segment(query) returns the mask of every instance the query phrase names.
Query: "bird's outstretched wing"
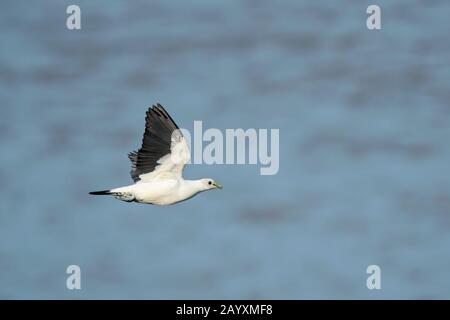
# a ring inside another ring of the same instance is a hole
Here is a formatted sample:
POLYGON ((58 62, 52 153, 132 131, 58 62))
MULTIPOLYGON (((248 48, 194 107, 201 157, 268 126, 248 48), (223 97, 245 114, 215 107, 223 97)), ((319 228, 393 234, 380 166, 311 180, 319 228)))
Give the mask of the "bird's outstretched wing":
POLYGON ((146 125, 141 148, 137 151, 130 152, 128 156, 132 164, 131 177, 136 182, 140 181, 144 182, 156 178, 160 176, 169 174, 177 177, 181 177, 185 165, 190 159, 190 151, 187 143, 179 128, 164 108, 159 103, 149 108, 146 114, 146 125))

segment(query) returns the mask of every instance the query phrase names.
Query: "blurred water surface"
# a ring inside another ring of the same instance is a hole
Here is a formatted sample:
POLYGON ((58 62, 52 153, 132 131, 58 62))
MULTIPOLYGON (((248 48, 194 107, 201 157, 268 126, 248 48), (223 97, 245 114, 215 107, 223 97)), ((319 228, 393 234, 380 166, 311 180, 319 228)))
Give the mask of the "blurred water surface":
POLYGON ((69 32, 65 26, 67 1, 2 1, 0 13, 0 273, 0 298, 158 298, 274 298, 297 299, 322 298, 450 298, 450 178, 448 171, 450 160, 449 1, 376 1, 382 7, 382 31, 368 31, 365 24, 368 1, 144 1, 122 2, 81 0, 82 30, 69 32), (221 192, 207 192, 177 206, 161 207, 123 203, 107 197, 89 197, 87 191, 130 184, 127 152, 139 147, 146 108, 157 101, 163 104, 181 126, 192 130, 193 120, 203 120, 204 128, 280 128, 280 172, 275 176, 260 176, 258 166, 190 165, 185 173, 188 178, 213 177, 226 186, 221 192), (82 291, 67 291, 65 268, 72 263, 82 267, 82 291), (366 266, 377 263, 382 269, 382 290, 369 291, 366 287, 366 266))

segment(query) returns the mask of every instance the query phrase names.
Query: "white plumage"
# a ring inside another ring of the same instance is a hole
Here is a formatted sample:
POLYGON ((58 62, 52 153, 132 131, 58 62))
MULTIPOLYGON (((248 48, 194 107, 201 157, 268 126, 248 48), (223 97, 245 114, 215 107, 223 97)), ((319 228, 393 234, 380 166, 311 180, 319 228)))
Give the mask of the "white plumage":
POLYGON ((190 159, 190 151, 187 143, 179 128, 161 104, 156 104, 147 110, 146 125, 141 149, 130 153, 129 158, 132 163, 132 171, 130 172, 135 184, 103 191, 89 192, 94 195, 111 195, 123 201, 160 205, 168 205, 189 199, 202 191, 223 187, 212 179, 188 180, 183 179, 183 169, 190 159))

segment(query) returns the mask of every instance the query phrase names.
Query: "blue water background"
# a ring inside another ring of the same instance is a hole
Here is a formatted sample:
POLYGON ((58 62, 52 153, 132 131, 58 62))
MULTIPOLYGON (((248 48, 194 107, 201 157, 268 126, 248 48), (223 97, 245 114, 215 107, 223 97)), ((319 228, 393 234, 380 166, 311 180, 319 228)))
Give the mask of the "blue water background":
POLYGON ((0 22, 0 298, 63 299, 125 298, 129 299, 198 298, 372 299, 389 298, 450 298, 450 44, 449 1, 376 1, 382 8, 382 30, 369 31, 366 27, 368 1, 78 1, 1 1, 0 22), (258 165, 190 165, 185 172, 187 178, 214 177, 226 187, 220 192, 207 192, 176 206, 160 207, 125 203, 106 197, 88 197, 88 191, 130 184, 128 152, 139 147, 146 108, 157 101, 165 105, 179 125, 191 130, 194 120, 202 120, 205 128, 280 128, 280 170, 276 176, 260 176, 258 165), (82 290, 66 290, 66 266, 77 263, 82 269, 82 290), (82 12, 82 30, 70 31, 66 28, 66 6, 78 3, 82 12), (382 269, 382 290, 366 289, 366 268, 373 263, 382 269))

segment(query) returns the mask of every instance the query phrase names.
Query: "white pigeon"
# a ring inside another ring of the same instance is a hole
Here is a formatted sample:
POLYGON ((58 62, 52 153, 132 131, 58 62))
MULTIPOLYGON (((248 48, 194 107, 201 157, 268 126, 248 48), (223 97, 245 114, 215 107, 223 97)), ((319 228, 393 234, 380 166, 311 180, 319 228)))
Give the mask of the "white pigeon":
POLYGON ((135 184, 103 191, 90 192, 91 195, 111 195, 123 201, 159 205, 171 205, 188 199, 203 191, 223 188, 220 184, 209 178, 197 180, 185 180, 182 175, 185 165, 190 159, 190 151, 187 143, 179 128, 164 108, 159 103, 149 108, 146 114, 146 125, 141 150, 129 153, 128 157, 132 163, 131 176, 135 184))

